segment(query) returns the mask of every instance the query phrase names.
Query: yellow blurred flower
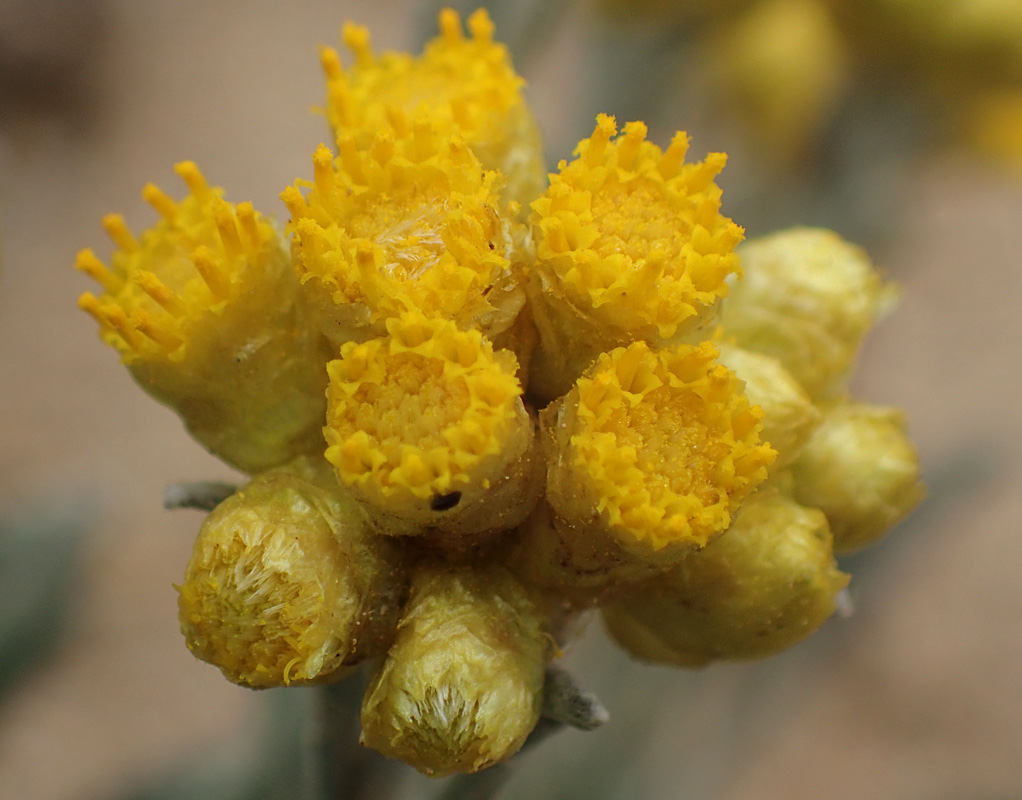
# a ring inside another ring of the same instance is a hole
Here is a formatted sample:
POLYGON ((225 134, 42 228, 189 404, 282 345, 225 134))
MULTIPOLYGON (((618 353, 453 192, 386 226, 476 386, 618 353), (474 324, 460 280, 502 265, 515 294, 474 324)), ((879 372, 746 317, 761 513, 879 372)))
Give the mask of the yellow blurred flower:
POLYGON ((821 423, 810 438, 793 466, 794 496, 802 503, 820 508, 826 514, 834 534, 835 548, 839 553, 856 550, 873 543, 911 512, 925 496, 917 453, 907 436, 905 415, 897 409, 842 399, 825 408, 821 423))
POLYGON ((884 282, 865 253, 829 230, 796 228, 748 241, 739 250, 745 270, 744 279, 735 285, 721 317, 725 340, 732 340, 740 347, 774 357, 796 378, 814 399, 842 392, 866 333, 897 301, 897 289, 884 282))

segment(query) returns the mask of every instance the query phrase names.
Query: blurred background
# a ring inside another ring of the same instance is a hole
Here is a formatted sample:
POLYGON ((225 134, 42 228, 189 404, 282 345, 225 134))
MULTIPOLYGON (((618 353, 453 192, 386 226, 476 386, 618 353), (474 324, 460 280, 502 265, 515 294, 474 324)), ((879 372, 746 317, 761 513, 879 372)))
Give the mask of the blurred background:
MULTIPOLYGON (((882 800, 1005 800, 1022 797, 1022 589, 1022 499, 1022 377, 1022 3, 962 0, 690 0, 524 0, 490 4, 499 38, 508 43, 544 130, 551 169, 591 129, 597 111, 650 122, 650 138, 663 146, 678 127, 692 135, 691 158, 722 149, 732 156, 722 178, 725 211, 754 236, 797 223, 822 224, 867 247, 885 274, 903 286, 902 306, 870 336, 852 389, 859 397, 906 409, 931 496, 884 543, 841 563, 852 575, 853 616, 831 621, 809 641, 772 660, 685 672, 635 664, 611 647, 595 621, 565 661, 611 710, 611 723, 595 733, 561 732, 522 758, 506 798, 836 798, 882 800)), ((154 220, 139 191, 150 179, 179 196, 173 163, 192 158, 229 197, 285 219, 278 193, 298 176, 309 176, 313 148, 327 137, 317 46, 336 43, 345 18, 370 25, 377 49, 418 48, 435 30, 436 3, 409 0, 257 2, 82 0, 0 0, 0 799, 295 798, 296 754, 308 735, 306 691, 253 693, 232 685, 188 653, 177 630, 176 592, 201 515, 161 510, 163 485, 179 480, 238 479, 187 437, 175 416, 140 392, 74 303, 89 282, 71 268, 81 246, 108 253, 99 217, 116 209, 137 231, 154 220)))

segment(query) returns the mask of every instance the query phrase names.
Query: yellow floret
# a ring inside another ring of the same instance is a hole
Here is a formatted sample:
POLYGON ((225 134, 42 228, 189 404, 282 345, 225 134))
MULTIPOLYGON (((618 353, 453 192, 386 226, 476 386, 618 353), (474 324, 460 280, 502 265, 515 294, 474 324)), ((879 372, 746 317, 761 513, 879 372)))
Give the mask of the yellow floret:
POLYGON ((524 82, 514 71, 506 47, 493 41, 494 25, 483 8, 468 16, 469 38, 465 36, 458 13, 448 8, 439 13, 440 36, 428 43, 420 57, 388 51, 378 56, 373 53, 367 29, 347 23, 342 39, 355 56, 355 63, 345 71, 336 50, 325 48, 320 52, 327 83, 327 116, 338 137, 353 136, 360 147, 367 147, 378 130, 390 130, 404 136, 416 118, 426 117, 443 132, 460 134, 487 169, 501 171, 507 178, 505 197, 524 203, 534 198, 546 184, 539 129, 522 95, 524 82))
POLYGON ((545 397, 560 395, 597 353, 641 339, 657 346, 675 343, 713 318, 719 303, 729 290, 724 278, 740 269, 733 249, 743 236, 742 229, 720 214, 720 191, 714 180, 727 158, 717 152, 698 164, 683 164, 688 144, 686 134, 678 132, 666 152, 646 140, 646 126, 640 122, 629 123, 619 138, 614 118, 600 114, 594 134, 579 144, 575 161, 561 163, 545 195, 533 202, 531 219, 537 250, 534 278, 530 283, 530 300, 542 341, 534 362, 533 377, 545 397))
POLYGON ((776 452, 759 440, 763 412, 747 403, 742 383, 725 367, 716 362, 717 351, 708 342, 696 347, 686 345, 655 352, 642 342, 604 354, 561 402, 547 411, 541 421, 552 437, 546 493, 558 524, 586 539, 610 539, 631 559, 659 565, 672 563, 691 549, 700 548, 726 528, 742 499, 763 480, 776 452))
POLYGON ((533 462, 533 427, 521 399, 521 386, 515 375, 517 363, 510 351, 497 351, 476 331, 459 331, 452 321, 411 314, 387 322, 389 337, 343 346, 340 359, 330 362, 326 436, 328 460, 335 465, 339 478, 378 513, 379 523, 386 533, 420 533, 425 526, 467 533, 513 526, 528 513, 529 501, 522 488, 536 484, 533 462))
POLYGON ((297 305, 298 289, 283 238, 272 224, 248 203, 235 205, 223 201, 221 189, 210 186, 192 161, 175 166, 190 192, 177 202, 154 185, 147 185, 142 194, 162 218, 136 239, 119 215, 109 214, 102 222, 117 248, 108 267, 89 250, 79 252, 75 266, 100 283, 103 294, 83 293, 78 304, 99 322, 103 339, 118 351, 134 378, 148 393, 177 410, 196 439, 229 463, 250 473, 276 465, 319 446, 325 378, 322 368, 326 360, 319 336, 307 328, 297 305))
POLYGON ((222 189, 210 187, 193 162, 183 162, 175 166, 190 192, 178 203, 153 184, 147 184, 142 195, 163 218, 136 240, 118 214, 107 215, 102 223, 117 247, 108 268, 88 248, 77 254, 76 267, 96 280, 105 292, 98 298, 85 292, 79 304, 101 323, 103 340, 118 350, 129 365, 141 358, 183 361, 197 327, 207 321, 210 313, 223 314, 225 308, 261 280, 272 280, 287 258, 282 241, 274 227, 247 202, 236 206, 222 200, 222 189))
POLYGON ((321 317, 323 330, 336 344, 383 335, 385 319, 411 309, 452 318, 462 327, 477 327, 492 337, 510 327, 524 303, 524 293, 516 285, 515 268, 521 236, 516 234, 516 224, 501 212, 502 204, 494 188, 495 173, 484 171, 461 138, 443 135, 427 123, 417 123, 409 134, 395 139, 389 132, 376 135, 369 150, 358 150, 354 138, 342 138, 338 160, 322 144, 314 156, 315 179, 304 198, 296 186, 281 195, 290 210, 294 263, 306 295, 321 317))

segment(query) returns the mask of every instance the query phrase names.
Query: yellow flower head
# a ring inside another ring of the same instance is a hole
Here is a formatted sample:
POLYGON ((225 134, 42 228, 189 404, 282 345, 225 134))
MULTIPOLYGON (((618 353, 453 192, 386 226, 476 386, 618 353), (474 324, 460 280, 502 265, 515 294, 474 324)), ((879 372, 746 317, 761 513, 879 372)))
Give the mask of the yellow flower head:
POLYGON ((742 229, 720 214, 721 191, 713 180, 725 164, 726 156, 717 152, 698 164, 683 164, 688 144, 686 134, 678 132, 665 152, 646 140, 645 123, 629 122, 619 138, 614 118, 600 114, 593 135, 579 144, 575 161, 560 164, 545 195, 532 203, 532 222, 537 245, 537 272, 544 297, 562 298, 578 312, 612 328, 621 344, 640 338, 657 344, 670 341, 712 315, 718 301, 727 294, 726 277, 740 269, 733 249, 743 236, 742 229))
POLYGON ((358 506, 340 493, 328 465, 320 458, 300 459, 282 468, 267 471, 219 505, 201 527, 180 593, 179 605, 182 630, 193 655, 220 668, 231 681, 255 688, 322 682, 343 675, 345 666, 384 653, 394 632, 403 580, 397 555, 386 540, 369 534, 368 520, 358 506))
POLYGON ((145 186, 142 194, 162 218, 137 240, 118 214, 105 216, 103 225, 117 247, 107 267, 87 248, 77 255, 76 267, 97 281, 104 291, 98 298, 88 291, 81 296, 78 304, 99 321, 103 340, 118 350, 129 367, 136 359, 183 361, 191 341, 205 337, 226 309, 242 295, 271 280, 287 269, 287 256, 280 235, 248 202, 235 206, 223 200, 221 189, 210 187, 194 162, 181 162, 175 168, 190 192, 178 203, 153 184, 145 186))
MULTIPOLYGON (((468 506, 483 497, 494 500, 488 491, 501 483, 509 467, 524 456, 532 440, 532 424, 522 402, 515 357, 508 351, 497 351, 476 331, 460 331, 451 321, 411 314, 387 322, 389 337, 344 345, 339 359, 328 364, 327 459, 335 465, 340 481, 353 487, 362 500, 385 513, 408 520, 414 529, 387 532, 415 532, 414 525, 436 524, 437 513, 468 506)), ((510 504, 516 508, 525 504, 517 491, 510 504)), ((495 520, 501 509, 489 508, 495 520)))
POLYGON ((549 413, 544 423, 554 436, 554 451, 548 474, 547 497, 557 516, 569 526, 586 526, 594 518, 624 550, 641 559, 670 562, 691 549, 702 546, 728 526, 741 500, 763 480, 776 452, 759 440, 762 412, 748 403, 742 384, 728 369, 716 362, 717 350, 708 343, 652 351, 644 342, 604 354, 565 398, 554 418, 549 413))
POLYGON ((386 129, 405 136, 416 118, 426 117, 446 134, 459 133, 487 169, 501 170, 509 179, 507 197, 522 200, 534 198, 546 183, 538 127, 521 94, 525 82, 514 71, 506 47, 493 41, 494 26, 485 10, 479 9, 468 18, 469 38, 465 36, 458 13, 448 8, 439 13, 440 35, 429 43, 419 58, 405 53, 386 52, 378 56, 373 53, 367 28, 347 23, 342 38, 355 57, 355 64, 346 72, 335 49, 325 48, 320 52, 327 83, 327 116, 338 137, 354 136, 360 147, 368 146, 375 132, 386 129))
POLYGON ((350 340, 361 340, 383 334, 383 319, 412 309, 453 319, 463 327, 477 327, 493 336, 509 327, 524 303, 524 294, 516 288, 511 266, 516 250, 515 223, 500 214, 502 204, 494 188, 495 174, 484 170, 460 137, 442 134, 423 121, 406 136, 396 138, 387 132, 377 134, 368 150, 359 150, 353 137, 341 138, 337 163, 324 145, 314 153, 315 178, 306 197, 294 186, 281 195, 290 210, 294 264, 308 298, 325 319, 324 332, 338 345, 350 340))

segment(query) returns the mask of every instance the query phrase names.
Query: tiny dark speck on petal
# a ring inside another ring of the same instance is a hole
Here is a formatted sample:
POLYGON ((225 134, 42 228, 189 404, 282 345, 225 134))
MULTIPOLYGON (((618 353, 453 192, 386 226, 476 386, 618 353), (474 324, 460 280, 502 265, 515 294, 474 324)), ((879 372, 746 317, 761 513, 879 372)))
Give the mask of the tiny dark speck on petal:
POLYGON ((454 507, 460 502, 461 496, 460 490, 442 495, 434 495, 431 500, 431 509, 435 511, 443 511, 448 510, 454 507))

